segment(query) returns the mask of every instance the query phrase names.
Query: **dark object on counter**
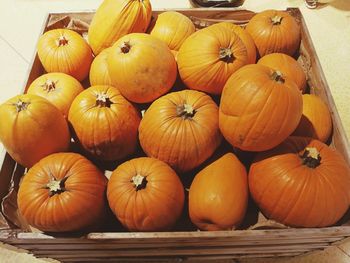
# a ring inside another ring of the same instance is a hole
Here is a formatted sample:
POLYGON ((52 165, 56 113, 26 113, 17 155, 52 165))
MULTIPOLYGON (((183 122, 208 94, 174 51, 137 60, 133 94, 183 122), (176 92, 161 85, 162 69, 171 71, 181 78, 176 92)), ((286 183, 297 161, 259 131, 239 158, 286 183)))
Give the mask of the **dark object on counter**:
POLYGON ((235 7, 239 6, 243 4, 244 0, 190 0, 192 6, 197 7, 235 7))

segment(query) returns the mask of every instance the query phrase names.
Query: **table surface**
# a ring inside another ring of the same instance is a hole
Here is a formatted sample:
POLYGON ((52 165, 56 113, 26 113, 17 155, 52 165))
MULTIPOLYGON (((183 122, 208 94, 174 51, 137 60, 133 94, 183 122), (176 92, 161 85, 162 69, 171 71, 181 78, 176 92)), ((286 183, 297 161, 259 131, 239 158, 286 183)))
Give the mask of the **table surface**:
MULTIPOLYGON (((245 0, 240 9, 246 9, 258 12, 267 9, 284 9, 288 7, 299 7, 305 20, 327 81, 331 90, 335 103, 348 138, 350 138, 350 118, 348 118, 350 111, 350 7, 350 0, 328 0, 328 4, 322 4, 318 9, 312 10, 306 8, 302 0, 245 0)), ((0 0, 0 49, 1 53, 0 66, 1 71, 0 78, 0 103, 18 94, 23 90, 28 72, 35 54, 37 41, 46 17, 49 12, 71 11, 87 11, 96 9, 103 0, 4 0, 0 0)), ((154 9, 173 8, 190 8, 191 6, 188 0, 150 0, 154 9)), ((0 164, 5 154, 5 150, 0 143, 0 164)), ((2 262, 16 262, 12 260, 6 261, 7 256, 2 262)), ((0 250, 0 257, 4 252, 6 250, 0 250)))

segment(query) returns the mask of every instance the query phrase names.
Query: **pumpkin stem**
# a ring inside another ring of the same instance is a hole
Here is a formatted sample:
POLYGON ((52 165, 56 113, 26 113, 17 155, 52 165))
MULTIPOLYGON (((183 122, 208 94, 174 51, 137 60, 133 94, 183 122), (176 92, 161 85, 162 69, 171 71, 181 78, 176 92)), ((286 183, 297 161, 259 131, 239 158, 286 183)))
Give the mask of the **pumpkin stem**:
POLYGON ((46 90, 48 93, 55 90, 56 86, 56 83, 58 83, 51 80, 47 80, 42 86, 45 92, 46 90))
POLYGON ((302 159, 302 163, 310 168, 315 168, 320 165, 321 158, 320 154, 316 148, 314 147, 306 147, 301 157, 302 159))
POLYGON ((65 183, 68 178, 69 177, 65 177, 61 180, 57 180, 52 176, 50 177, 52 177, 50 181, 46 186, 45 189, 49 189, 49 193, 50 197, 56 194, 59 194, 67 190, 65 188, 65 183))
POLYGON ((222 61, 223 60, 227 62, 232 62, 234 58, 232 51, 230 48, 220 48, 219 53, 219 57, 222 61))
POLYGON ((63 35, 59 37, 57 41, 57 45, 60 46, 64 46, 68 44, 68 41, 63 35))
POLYGON ((280 25, 282 21, 283 17, 279 16, 275 15, 277 16, 272 17, 271 20, 272 24, 275 25, 280 25))
POLYGON ((147 181, 145 176, 143 176, 139 174, 136 174, 138 175, 132 177, 131 182, 134 183, 136 191, 146 188, 147 181))
POLYGON ((279 71, 274 71, 271 76, 271 79, 279 83, 282 83, 282 85, 285 81, 284 77, 283 79, 283 74, 279 71))
POLYGON ((112 103, 106 93, 101 93, 97 94, 96 102, 96 106, 105 107, 110 107, 112 103))
POLYGON ((30 104, 29 102, 25 102, 20 99, 17 101, 18 102, 14 104, 16 107, 17 112, 19 112, 23 110, 26 110, 29 104, 30 104))
POLYGON ((129 41, 125 41, 122 45, 121 47, 120 45, 121 52, 125 54, 129 52, 131 48, 130 42, 129 41))
POLYGON ((177 114, 178 116, 184 118, 182 119, 192 118, 195 114, 196 112, 191 105, 185 103, 182 105, 177 106, 177 114))

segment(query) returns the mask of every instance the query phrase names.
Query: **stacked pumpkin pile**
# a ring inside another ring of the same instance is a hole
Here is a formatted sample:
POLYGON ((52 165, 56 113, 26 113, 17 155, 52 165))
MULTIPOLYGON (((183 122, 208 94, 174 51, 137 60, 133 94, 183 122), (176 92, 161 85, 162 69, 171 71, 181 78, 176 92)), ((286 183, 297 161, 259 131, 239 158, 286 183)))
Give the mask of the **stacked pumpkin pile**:
POLYGON ((38 56, 47 73, 34 80, 26 94, 14 97, 0 106, 0 138, 9 153, 17 162, 30 169, 21 182, 18 194, 19 211, 31 225, 43 231, 72 231, 85 229, 102 219, 108 207, 105 197, 106 192, 109 206, 125 228, 134 231, 162 231, 172 229, 183 212, 185 197, 183 182, 189 174, 202 165, 206 166, 195 175, 189 190, 188 206, 190 219, 200 230, 225 230, 237 228, 244 219, 250 194, 262 212, 269 218, 290 226, 303 227, 320 227, 335 224, 348 209, 350 198, 350 170, 342 156, 325 144, 330 136, 332 128, 331 118, 326 104, 314 95, 305 94, 306 80, 303 70, 293 57, 300 46, 300 29, 294 18, 285 12, 271 10, 260 13, 253 17, 245 29, 230 23, 222 22, 197 31, 189 18, 177 12, 163 12, 150 24, 152 11, 149 1, 105 0, 94 15, 88 34, 88 44, 78 33, 65 29, 50 30, 41 37, 38 46, 38 56), (108 181, 96 164, 97 160, 119 162, 108 181), (258 153, 246 168, 233 152, 233 148, 258 153), (219 156, 220 148, 224 143, 234 146, 218 158, 209 159, 213 154, 219 156), (81 83, 89 74, 91 87, 84 89, 81 83), (188 89, 176 91, 181 80, 188 89), (147 109, 142 117, 140 109, 147 109), (71 152, 78 146, 78 153, 71 152))

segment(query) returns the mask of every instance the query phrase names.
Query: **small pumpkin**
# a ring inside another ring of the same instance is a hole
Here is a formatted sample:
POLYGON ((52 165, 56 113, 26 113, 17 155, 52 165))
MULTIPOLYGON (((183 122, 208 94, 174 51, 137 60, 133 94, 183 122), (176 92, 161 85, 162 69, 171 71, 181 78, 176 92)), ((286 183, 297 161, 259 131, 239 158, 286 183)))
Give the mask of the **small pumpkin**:
POLYGON ((133 33, 120 38, 113 46, 107 58, 109 72, 113 85, 119 89, 122 95, 132 102, 141 103, 147 103, 152 101, 169 91, 172 87, 176 79, 177 73, 177 65, 174 57, 167 45, 160 40, 147 34, 137 33, 133 33))
POLYGON ((187 37, 188 37, 195 32, 195 27, 191 20, 186 16, 178 12, 172 11, 167 11, 159 14, 152 27, 149 34, 165 42, 171 50, 178 51, 181 46, 187 37))
POLYGON ((220 104, 219 119, 220 130, 227 141, 233 146, 246 151, 262 151, 270 149, 278 145, 290 135, 296 128, 300 120, 302 113, 302 95, 293 81, 284 76, 279 72, 262 65, 252 64, 244 67, 239 70, 230 77, 225 86, 222 95, 220 104))
POLYGON ((96 56, 91 65, 89 76, 91 86, 100 85, 107 85, 111 86, 112 84, 111 78, 109 73, 107 61, 108 52, 109 52, 111 48, 106 48, 108 49, 105 49, 100 53, 96 56))
POLYGON ((253 39, 257 48, 260 58, 271 53, 283 53, 292 56, 296 52, 299 47, 301 39, 300 27, 294 18, 288 12, 275 10, 266 10, 255 15, 247 24, 246 29, 253 39))
POLYGON ((303 114, 301 118, 300 123, 292 135, 298 136, 311 137, 319 140, 323 142, 327 142, 332 132, 332 120, 330 112, 326 104, 320 98, 315 95, 309 94, 303 94, 303 114))
POLYGON ((88 32, 88 37, 89 43, 95 55, 98 55, 102 50, 111 46, 120 38, 130 33, 136 32, 141 33, 145 32, 151 20, 152 12, 151 4, 149 0, 136 1, 134 0, 104 0, 97 10, 90 24, 88 32))
POLYGON ((246 212, 248 201, 248 182, 247 173, 245 168, 233 153, 227 153, 200 171, 195 177, 190 187, 189 194, 189 213, 191 220, 199 229, 212 231, 215 230, 231 230, 238 227, 243 220, 246 212))
POLYGON ((249 173, 249 187, 251 195, 261 210, 267 217, 289 226, 300 227, 324 227, 333 225, 345 214, 349 207, 350 193, 350 169, 343 157, 338 152, 319 141, 309 138, 295 137, 291 137, 274 149, 264 153, 260 153, 257 158, 251 166, 249 173))
POLYGON ((82 86, 79 81, 68 75, 64 73, 57 73, 48 73, 41 76, 34 80, 28 88, 27 93, 37 95, 45 98, 49 101, 60 110, 65 117, 67 117, 70 106, 72 102, 77 95, 85 89, 82 86))
POLYGON ((72 104, 69 112, 68 119, 72 126, 77 140, 84 150, 95 158, 103 160, 116 160, 121 159, 134 152, 137 144, 137 131, 140 120, 140 116, 134 106, 123 97, 117 89, 111 86, 93 86, 80 93, 75 99, 72 104))
POLYGON ((127 161, 119 166, 113 172, 109 181, 107 189, 107 196, 110 207, 123 226, 132 231, 162 231, 171 229, 174 225, 182 213, 184 202, 184 189, 180 180, 177 175, 168 165, 161 161, 153 158, 142 157, 127 161))
POLYGON ((293 58, 285 54, 281 53, 273 53, 265 56, 260 59, 257 64, 259 64, 267 66, 275 70, 279 71, 286 76, 291 79, 295 82, 302 93, 304 93, 306 88, 307 83, 306 80, 306 76, 300 64, 293 58))
POLYGON ((38 56, 44 68, 48 72, 61 72, 70 75, 80 81, 84 80, 88 76, 91 63, 93 59, 92 52, 89 46, 82 37, 80 34, 68 29, 56 29, 45 32, 40 38, 38 44, 38 56))
POLYGON ((42 231, 59 232, 81 230, 97 223, 103 217, 106 208, 105 197, 105 192, 107 180, 99 169, 88 160, 79 154, 73 153, 57 153, 45 157, 32 167, 24 177, 20 185, 17 199, 19 211, 30 225, 42 231))
POLYGON ((70 145, 70 134, 67 122, 61 112, 47 100, 39 96, 30 94, 26 94, 16 96, 3 103, 0 107, 0 140, 9 154, 15 161, 24 166, 29 168, 46 156, 53 153, 67 151, 70 145))
POLYGON ((224 22, 209 26, 196 32, 186 39, 182 45, 178 53, 177 58, 179 73, 185 85, 191 89, 200 90, 212 94, 221 94, 223 88, 227 80, 231 74, 241 67, 249 63, 254 63, 251 57, 255 50, 250 46, 246 46, 246 42, 250 37, 246 35, 244 42, 240 36, 244 32, 236 26, 230 23, 224 22))
POLYGON ((167 163, 177 171, 188 171, 196 167, 202 163, 213 154, 216 148, 220 145, 222 137, 219 130, 218 123, 218 108, 214 101, 207 95, 201 92, 190 90, 185 90, 177 92, 172 92, 154 101, 145 113, 139 128, 139 137, 140 143, 143 149, 148 156, 159 159, 167 163))

